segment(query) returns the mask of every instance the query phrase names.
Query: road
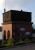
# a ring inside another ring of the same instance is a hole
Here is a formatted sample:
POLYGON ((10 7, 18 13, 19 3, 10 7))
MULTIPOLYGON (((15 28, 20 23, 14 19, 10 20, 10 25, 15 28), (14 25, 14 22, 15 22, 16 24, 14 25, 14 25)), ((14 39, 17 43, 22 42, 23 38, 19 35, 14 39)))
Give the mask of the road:
POLYGON ((0 50, 2 49, 3 50, 35 50, 35 44, 25 44, 27 45, 19 46, 18 46, 14 48, 0 48, 0 50))

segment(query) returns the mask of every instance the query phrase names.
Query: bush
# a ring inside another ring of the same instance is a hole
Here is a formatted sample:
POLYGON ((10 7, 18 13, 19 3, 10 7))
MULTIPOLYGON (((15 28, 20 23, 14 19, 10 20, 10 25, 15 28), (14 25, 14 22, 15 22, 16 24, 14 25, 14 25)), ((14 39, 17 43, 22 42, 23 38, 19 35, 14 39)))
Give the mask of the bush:
POLYGON ((13 47, 13 39, 7 39, 9 40, 2 41, 2 45, 3 47, 7 47, 8 48, 9 47, 13 47))
POLYGON ((8 39, 6 45, 6 47, 13 47, 13 39, 8 39))

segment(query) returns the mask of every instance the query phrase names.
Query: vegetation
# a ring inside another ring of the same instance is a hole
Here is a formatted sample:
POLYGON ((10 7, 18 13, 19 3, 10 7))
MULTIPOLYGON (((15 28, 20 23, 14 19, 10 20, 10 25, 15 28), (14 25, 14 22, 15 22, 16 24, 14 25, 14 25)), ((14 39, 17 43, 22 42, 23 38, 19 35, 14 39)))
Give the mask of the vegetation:
POLYGON ((3 45, 8 48, 9 47, 13 47, 13 39, 10 39, 3 41, 2 45, 3 45))
POLYGON ((8 39, 7 44, 8 47, 12 47, 13 45, 13 39, 8 39))

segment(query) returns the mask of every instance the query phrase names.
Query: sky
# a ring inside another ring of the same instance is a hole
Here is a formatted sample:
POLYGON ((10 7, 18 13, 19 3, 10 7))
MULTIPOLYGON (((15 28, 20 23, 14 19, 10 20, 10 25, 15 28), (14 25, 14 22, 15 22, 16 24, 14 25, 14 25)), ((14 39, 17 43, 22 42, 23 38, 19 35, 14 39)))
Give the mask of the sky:
POLYGON ((2 13, 4 12, 4 8, 6 8, 6 11, 11 10, 21 10, 22 9, 24 11, 32 12, 31 18, 32 16, 32 21, 35 25, 35 0, 1 0, 0 2, 0 25, 3 25, 1 23, 3 23, 3 14, 2 13))

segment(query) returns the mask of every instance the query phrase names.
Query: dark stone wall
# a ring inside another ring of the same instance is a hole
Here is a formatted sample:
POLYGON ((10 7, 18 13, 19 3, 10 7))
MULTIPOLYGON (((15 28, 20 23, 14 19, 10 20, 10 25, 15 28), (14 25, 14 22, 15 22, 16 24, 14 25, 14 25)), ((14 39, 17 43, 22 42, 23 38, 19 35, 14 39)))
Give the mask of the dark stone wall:
POLYGON ((8 23, 12 22, 13 23, 22 22, 26 21, 24 22, 31 22, 31 12, 20 11, 12 10, 10 11, 6 11, 8 12, 3 13, 3 22, 6 23, 7 22, 8 23))
POLYGON ((20 21, 24 22, 22 21, 31 22, 31 12, 27 12, 21 11, 10 11, 12 12, 11 15, 12 13, 11 19, 13 23, 16 23, 17 21, 22 22, 20 21))
POLYGON ((3 23, 7 23, 6 22, 8 23, 11 22, 11 11, 10 11, 3 13, 3 23))

